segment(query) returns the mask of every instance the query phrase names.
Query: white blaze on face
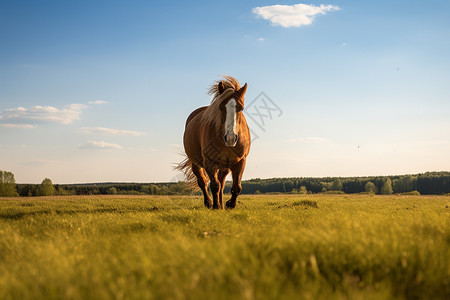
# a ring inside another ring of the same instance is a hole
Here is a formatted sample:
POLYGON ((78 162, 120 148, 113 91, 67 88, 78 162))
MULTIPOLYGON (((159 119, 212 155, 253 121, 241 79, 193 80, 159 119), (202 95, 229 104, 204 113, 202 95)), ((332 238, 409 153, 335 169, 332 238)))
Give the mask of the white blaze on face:
POLYGON ((230 99, 225 106, 226 108, 225 130, 226 137, 227 139, 226 143, 229 144, 234 144, 235 142, 235 135, 237 135, 236 128, 236 104, 237 104, 235 99, 230 99))

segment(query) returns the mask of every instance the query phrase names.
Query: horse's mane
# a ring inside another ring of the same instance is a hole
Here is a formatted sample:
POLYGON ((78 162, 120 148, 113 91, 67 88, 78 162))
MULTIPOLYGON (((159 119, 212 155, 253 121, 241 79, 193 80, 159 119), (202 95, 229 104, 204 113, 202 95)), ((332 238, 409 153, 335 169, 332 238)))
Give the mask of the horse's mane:
POLYGON ((223 75, 225 76, 221 76, 226 80, 216 80, 211 86, 209 90, 208 89, 208 94, 213 96, 213 99, 211 104, 220 96, 219 94, 218 85, 221 81, 224 86, 224 90, 226 90, 230 88, 234 89, 235 91, 240 89, 241 87, 240 82, 239 84, 238 80, 233 77, 228 75, 223 75))
POLYGON ((203 118, 205 122, 210 124, 214 124, 214 126, 218 126, 220 123, 220 112, 219 107, 223 99, 230 97, 234 93, 241 88, 240 84, 237 79, 228 75, 222 76, 225 80, 218 80, 214 82, 209 89, 208 92, 209 95, 214 96, 210 104, 204 112, 203 114, 203 118), (224 92, 220 95, 218 85, 221 81, 224 87, 224 92))

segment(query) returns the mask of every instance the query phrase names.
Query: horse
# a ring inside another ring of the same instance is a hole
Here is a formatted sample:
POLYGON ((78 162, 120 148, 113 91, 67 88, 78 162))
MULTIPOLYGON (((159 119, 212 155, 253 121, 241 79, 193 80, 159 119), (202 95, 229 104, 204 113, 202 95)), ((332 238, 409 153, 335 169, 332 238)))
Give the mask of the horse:
POLYGON ((224 208, 222 200, 226 177, 231 171, 233 183, 231 189, 231 197, 226 203, 226 208, 235 208, 237 198, 242 190, 241 181, 251 143, 250 132, 243 112, 247 82, 242 88, 238 80, 231 76, 223 76, 223 80, 216 81, 210 88, 208 92, 213 98, 209 106, 204 106, 196 109, 189 115, 186 122, 183 140, 186 158, 175 168, 184 172, 187 181, 195 184, 195 180, 203 193, 204 199, 204 204, 207 208, 220 209, 224 208), (208 178, 212 195, 212 201, 207 191, 208 178))

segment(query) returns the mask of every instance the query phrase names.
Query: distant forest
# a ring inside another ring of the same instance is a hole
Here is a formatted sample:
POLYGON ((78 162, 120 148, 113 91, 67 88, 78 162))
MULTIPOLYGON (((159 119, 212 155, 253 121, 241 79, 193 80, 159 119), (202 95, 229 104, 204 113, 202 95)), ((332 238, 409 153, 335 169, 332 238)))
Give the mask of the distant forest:
MULTIPOLYGON (((304 177, 288 178, 254 179, 242 181, 243 194, 291 193, 295 194, 318 193, 330 193, 334 194, 345 193, 352 194, 356 193, 385 194, 440 195, 445 194, 450 195, 450 172, 429 172, 422 174, 395 176, 347 177, 303 178, 304 177)), ((0 171, 0 196, 38 196, 61 195, 113 195, 117 194, 132 195, 190 195, 201 193, 184 182, 150 183, 101 183, 53 185, 50 179, 45 178, 41 184, 15 184, 13 173, 0 171)), ((226 193, 230 192, 231 182, 227 182, 225 188, 226 193)))

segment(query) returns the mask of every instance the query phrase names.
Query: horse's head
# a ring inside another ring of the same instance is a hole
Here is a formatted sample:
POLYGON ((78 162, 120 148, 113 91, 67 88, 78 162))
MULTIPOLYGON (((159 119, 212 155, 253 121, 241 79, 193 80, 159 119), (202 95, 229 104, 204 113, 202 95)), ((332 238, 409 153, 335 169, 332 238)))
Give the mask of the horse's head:
POLYGON ((222 82, 218 82, 218 92, 222 97, 219 108, 222 112, 222 121, 224 125, 224 134, 223 139, 227 147, 233 147, 237 144, 239 137, 239 128, 240 118, 244 116, 242 116, 242 112, 244 108, 244 98, 246 91, 247 87, 247 83, 242 87, 240 89, 236 90, 229 88, 225 90, 225 88, 222 82))

